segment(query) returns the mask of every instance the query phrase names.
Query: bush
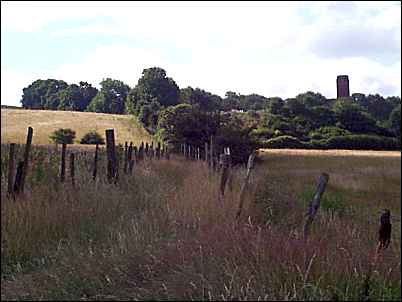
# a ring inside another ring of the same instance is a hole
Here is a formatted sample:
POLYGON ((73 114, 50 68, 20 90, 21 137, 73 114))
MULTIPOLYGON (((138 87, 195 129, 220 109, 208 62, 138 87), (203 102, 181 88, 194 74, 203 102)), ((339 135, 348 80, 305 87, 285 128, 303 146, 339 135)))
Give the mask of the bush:
POLYGON ((105 144, 105 142, 103 138, 100 134, 95 131, 91 131, 87 133, 81 138, 80 144, 105 144))
POLYGON ((330 138, 326 141, 327 147, 331 149, 342 149, 365 150, 400 150, 400 145, 397 139, 393 138, 377 136, 378 135, 349 135, 345 136, 338 136, 330 138))
POLYGON ((311 147, 306 143, 302 142, 295 137, 284 135, 286 136, 281 136, 264 141, 263 142, 262 144, 264 148, 286 148, 303 149, 311 147))
POLYGON ((63 144, 72 144, 76 134, 72 129, 67 128, 63 129, 64 128, 59 128, 59 129, 54 131, 49 137, 54 143, 63 144))
POLYGON ((325 127, 321 127, 318 129, 314 130, 309 133, 310 138, 319 140, 322 139, 329 139, 330 137, 341 136, 349 135, 352 133, 347 130, 337 127, 331 126, 327 126, 325 127))

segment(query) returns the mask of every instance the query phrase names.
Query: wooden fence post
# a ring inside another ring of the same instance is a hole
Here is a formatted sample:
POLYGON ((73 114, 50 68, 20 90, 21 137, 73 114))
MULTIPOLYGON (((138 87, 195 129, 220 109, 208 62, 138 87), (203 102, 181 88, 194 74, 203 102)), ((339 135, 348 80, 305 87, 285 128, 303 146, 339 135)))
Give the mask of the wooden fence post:
POLYGON ((128 164, 128 143, 126 140, 124 148, 124 166, 123 168, 124 174, 127 174, 128 164))
POLYGON ((24 155, 24 161, 23 168, 22 172, 20 186, 19 184, 18 190, 21 192, 25 191, 24 190, 25 181, 28 169, 29 155, 31 147, 33 133, 33 129, 32 127, 28 127, 28 131, 27 138, 24 155))
POLYGON ((161 144, 162 143, 158 142, 156 152, 156 156, 158 160, 160 159, 161 149, 161 144))
POLYGON ((149 146, 148 142, 146 142, 145 147, 145 154, 147 158, 148 156, 149 150, 149 146))
POLYGON ((23 172, 24 163, 23 161, 19 161, 18 166, 17 164, 17 169, 15 178, 14 187, 14 193, 18 193, 20 192, 22 176, 23 172))
POLYGON ((15 167, 15 143, 11 143, 10 146, 9 152, 8 169, 8 188, 7 192, 9 196, 13 196, 14 193, 13 188, 14 181, 15 167))
POLYGON ((70 156, 70 174, 73 188, 75 185, 75 174, 74 157, 74 153, 71 153, 70 156))
POLYGON ((61 164, 60 181, 63 182, 64 182, 65 178, 65 164, 66 150, 66 146, 67 146, 64 142, 62 145, 62 149, 61 164))
POLYGON ((329 180, 329 175, 325 173, 322 173, 319 179, 319 183, 317 187, 317 189, 312 201, 310 202, 308 212, 306 215, 306 219, 304 225, 304 240, 307 240, 308 235, 309 231, 309 228, 315 217, 319 207, 322 194, 324 193, 326 186, 329 180))
POLYGON ((250 155, 248 159, 247 170, 245 178, 241 188, 239 204, 238 210, 236 214, 236 219, 238 219, 240 217, 243 206, 245 195, 246 192, 248 188, 249 180, 251 173, 252 168, 253 170, 254 165, 254 161, 256 154, 254 150, 250 155))
POLYGON ((225 153, 220 155, 220 163, 222 167, 222 170, 220 184, 220 194, 222 198, 224 196, 225 186, 228 178, 229 172, 229 168, 230 154, 225 153))
POLYGON ((107 130, 106 131, 106 138, 107 158, 107 177, 109 182, 113 182, 111 181, 116 178, 116 153, 115 146, 114 131, 113 129, 109 129, 107 130))
POLYGON ((212 135, 210 138, 210 150, 209 155, 210 163, 209 167, 210 165, 211 171, 213 168, 213 164, 214 154, 213 150, 214 144, 214 140, 212 135))
POLYGON ((133 148, 133 144, 131 141, 127 151, 127 158, 128 166, 128 170, 127 172, 127 167, 125 168, 126 172, 125 173, 129 172, 131 175, 132 169, 132 162, 133 148))
POLYGON ((205 154, 204 158, 206 163, 208 164, 208 144, 206 141, 204 144, 205 152, 204 150, 205 154))
POLYGON ((93 180, 97 179, 96 178, 97 173, 97 169, 98 153, 99 146, 97 143, 96 146, 94 159, 94 163, 93 176, 93 180))

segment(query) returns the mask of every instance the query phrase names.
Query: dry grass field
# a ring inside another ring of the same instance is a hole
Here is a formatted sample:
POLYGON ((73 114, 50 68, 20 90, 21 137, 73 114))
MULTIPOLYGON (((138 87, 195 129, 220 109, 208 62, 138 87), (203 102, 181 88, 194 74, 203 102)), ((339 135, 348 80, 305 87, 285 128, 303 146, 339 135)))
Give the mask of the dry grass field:
MULTIPOLYGON (((252 174, 250 187, 241 219, 235 224, 235 216, 244 169, 238 168, 232 171, 233 178, 222 201, 218 198, 219 174, 210 172, 203 162, 190 161, 174 156, 169 160, 147 160, 135 166, 133 176, 121 174, 117 185, 107 183, 104 178, 93 181, 90 176, 92 159, 78 158, 79 165, 76 172, 77 186, 73 189, 70 182, 61 185, 57 180, 59 158, 46 159, 42 153, 42 166, 32 163, 25 194, 14 202, 6 197, 6 179, 2 178, 1 197, 2 265, 1 300, 283 300, 343 300, 401 301, 401 276, 400 221, 394 220, 390 247, 381 254, 372 271, 370 279, 366 282, 377 241, 379 210, 389 207, 397 220, 401 211, 401 154, 356 152, 323 152, 286 150, 260 151, 260 159, 252 174), (330 178, 308 241, 304 243, 302 236, 304 214, 316 188, 318 178, 321 172, 327 172, 330 178)), ((103 165, 98 172, 105 175, 104 154, 99 158, 103 165)))
POLYGON ((141 141, 150 142, 151 138, 147 132, 131 117, 127 115, 120 115, 97 113, 65 111, 33 110, 17 109, 5 109, 1 108, 1 137, 2 143, 25 143, 26 139, 27 129, 30 125, 34 129, 33 140, 32 144, 50 144, 49 135, 55 130, 62 128, 70 128, 76 132, 76 143, 78 144, 82 136, 91 130, 95 130, 105 138, 105 129, 115 129, 115 138, 117 144, 132 141, 135 145, 139 145, 141 141))

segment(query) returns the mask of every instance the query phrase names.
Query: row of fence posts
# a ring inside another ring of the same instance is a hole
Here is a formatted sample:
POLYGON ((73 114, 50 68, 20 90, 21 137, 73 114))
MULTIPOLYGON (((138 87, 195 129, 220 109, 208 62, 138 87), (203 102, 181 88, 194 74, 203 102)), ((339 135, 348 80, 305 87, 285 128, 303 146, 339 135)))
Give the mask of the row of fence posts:
MULTIPOLYGON (((24 186, 29 164, 29 156, 32 143, 33 131, 33 127, 28 127, 28 131, 23 160, 18 162, 16 171, 15 173, 16 157, 16 144, 11 142, 9 150, 8 175, 7 194, 13 198, 24 191, 24 186)), ((133 145, 133 142, 125 142, 123 160, 123 170, 124 174, 132 174, 133 170, 135 164, 145 159, 154 159, 159 160, 163 158, 169 160, 170 158, 170 153, 167 146, 162 146, 159 141, 154 148, 154 143, 149 144, 142 142, 139 147, 133 145)), ((114 132, 114 129, 106 129, 106 136, 107 172, 107 178, 109 182, 117 182, 119 174, 119 160, 117 157, 114 132)), ((60 181, 65 183, 66 175, 66 164, 67 144, 62 144, 60 168, 60 181)), ((69 166, 71 182, 75 187, 75 167, 76 157, 73 151, 70 155, 69 166)), ((96 180, 98 172, 99 149, 99 145, 96 143, 94 158, 92 179, 96 180)))

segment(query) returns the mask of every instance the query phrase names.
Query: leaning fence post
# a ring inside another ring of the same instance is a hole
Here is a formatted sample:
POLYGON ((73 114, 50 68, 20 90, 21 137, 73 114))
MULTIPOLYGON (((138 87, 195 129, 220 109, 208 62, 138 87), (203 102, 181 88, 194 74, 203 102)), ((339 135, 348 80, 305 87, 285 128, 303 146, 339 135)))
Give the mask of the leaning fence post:
POLYGON ((31 147, 33 133, 33 129, 32 127, 28 127, 27 141, 26 142, 24 157, 24 161, 22 173, 21 178, 20 186, 18 187, 19 191, 23 192, 24 190, 24 186, 28 168, 29 156, 30 151, 31 147))
POLYGON ((320 203, 321 197, 325 190, 327 184, 329 180, 329 175, 325 173, 322 173, 319 179, 319 183, 312 201, 310 202, 308 212, 306 215, 306 219, 304 225, 304 240, 307 240, 308 235, 310 226, 314 219, 318 210, 320 203))
POLYGON ((70 156, 70 174, 73 188, 75 185, 75 174, 74 157, 74 153, 71 153, 70 156))
POLYGON ((19 161, 18 166, 17 164, 17 169, 15 178, 14 187, 14 192, 16 193, 20 192, 22 176, 23 172, 24 163, 23 161, 19 161))
POLYGON ((114 131, 113 129, 107 129, 106 132, 106 137, 107 157, 107 177, 109 182, 111 182, 116 176, 116 152, 115 148, 114 131))
POLYGON ((126 140, 124 148, 124 163, 123 170, 125 174, 127 174, 128 162, 128 143, 126 140))
POLYGON ((8 188, 7 192, 9 196, 13 196, 13 186, 15 170, 15 143, 11 143, 10 146, 9 152, 8 171, 8 188))
POLYGON ((222 170, 220 184, 220 196, 222 197, 224 196, 225 186, 228 178, 229 172, 230 150, 229 153, 225 152, 225 153, 220 155, 220 162, 222 166, 222 170))
POLYGON ((214 139, 213 141, 213 136, 211 136, 210 139, 210 150, 209 154, 210 164, 211 171, 213 168, 213 162, 214 156, 213 147, 214 139))
POLYGON ((206 142, 204 143, 205 153, 205 157, 204 158, 206 163, 208 164, 208 143, 206 142))
POLYGON ((246 192, 248 188, 250 175, 251 175, 251 170, 253 169, 254 165, 254 161, 256 154, 254 150, 250 155, 248 159, 246 176, 242 185, 241 190, 239 204, 238 210, 236 214, 236 219, 238 219, 240 217, 243 206, 245 195, 246 192))
POLYGON ((66 144, 64 143, 62 144, 62 148, 61 165, 61 169, 60 178, 61 182, 64 182, 65 178, 65 164, 66 148, 66 144))
POLYGON ((97 143, 96 146, 94 159, 94 163, 93 176, 93 180, 97 179, 96 178, 97 173, 97 169, 98 153, 99 146, 97 143))

